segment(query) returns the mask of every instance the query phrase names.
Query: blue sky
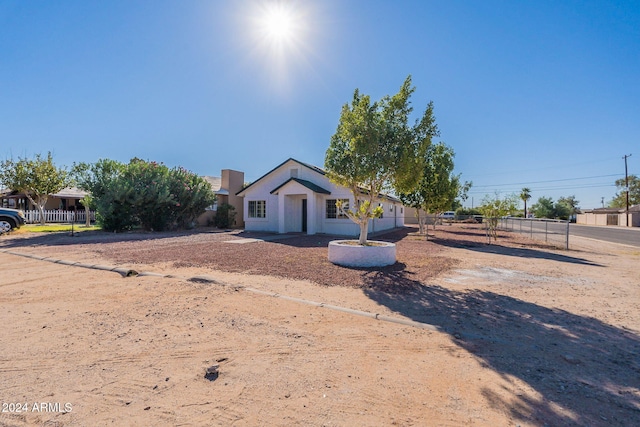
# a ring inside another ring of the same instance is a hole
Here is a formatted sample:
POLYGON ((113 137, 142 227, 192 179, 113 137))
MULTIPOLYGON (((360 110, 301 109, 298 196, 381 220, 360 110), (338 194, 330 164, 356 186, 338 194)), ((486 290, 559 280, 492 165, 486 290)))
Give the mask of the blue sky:
POLYGON ((132 156, 181 166, 203 175, 218 175, 222 167, 245 171, 246 181, 254 180, 289 157, 322 166, 331 135, 336 131, 341 106, 350 100, 356 88, 376 99, 396 92, 409 73, 417 89, 412 99, 417 117, 432 99, 442 140, 455 149, 457 172, 474 183, 467 205, 478 205, 485 194, 519 192, 522 187, 531 187, 533 199, 575 195, 583 208, 599 207, 615 196, 614 180, 624 176, 623 155, 633 153, 628 160, 630 173, 640 173, 640 1, 425 1, 351 0, 259 1, 134 0, 120 1, 0 1, 0 158, 21 157, 52 151, 58 166, 109 158, 127 162, 132 156), (264 31, 265 17, 273 7, 289 10, 291 32, 279 42, 264 31))

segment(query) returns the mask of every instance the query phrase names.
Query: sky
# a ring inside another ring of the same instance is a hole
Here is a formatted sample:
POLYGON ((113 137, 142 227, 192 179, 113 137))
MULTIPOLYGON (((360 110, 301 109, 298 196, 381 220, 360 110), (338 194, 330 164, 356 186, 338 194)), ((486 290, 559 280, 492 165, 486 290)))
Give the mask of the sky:
POLYGON ((441 140, 455 150, 456 173, 474 185, 464 206, 478 206, 486 195, 518 193, 525 187, 531 188, 532 204, 540 197, 575 196, 583 209, 600 207, 616 196, 615 180, 625 177, 624 155, 633 154, 627 159, 629 174, 640 174, 640 1, 580 0, 495 1, 421 0, 306 0, 302 1, 212 0, 78 0, 43 1, 0 0, 0 159, 31 157, 51 151, 58 167, 108 158, 125 162, 134 157, 182 166, 198 174, 219 176, 221 168, 245 171, 245 181, 253 181, 290 157, 322 167, 331 136, 335 133, 342 106, 350 101, 356 88, 376 100, 396 93, 409 74, 416 88, 411 100, 416 120, 432 100, 441 140))

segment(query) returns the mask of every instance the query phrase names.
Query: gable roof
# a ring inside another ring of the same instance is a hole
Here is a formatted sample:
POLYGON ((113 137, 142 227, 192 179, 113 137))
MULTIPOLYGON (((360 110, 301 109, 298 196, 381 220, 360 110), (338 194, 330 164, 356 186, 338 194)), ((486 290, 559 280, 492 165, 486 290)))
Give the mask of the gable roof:
POLYGON ((296 182, 313 191, 317 193, 327 194, 331 194, 331 192, 309 181, 297 178, 291 178, 280 185, 270 192, 272 194, 276 193, 279 189, 283 187, 292 181, 296 182))
MULTIPOLYGON (((288 162, 291 161, 295 162, 311 170, 324 176, 328 173, 319 167, 299 161, 293 158, 289 158, 259 178, 243 189, 236 193, 239 197, 242 193, 256 184, 276 170, 288 162)), ((275 189, 271 191, 271 195, 280 188, 292 180, 293 180, 316 192, 326 194, 331 194, 330 192, 308 181, 295 178, 291 178, 279 186, 275 189), (315 189, 311 187, 312 185, 315 189)), ((392 196, 382 193, 378 196, 382 199, 386 199, 400 204, 400 200, 392 196)), ((362 193, 366 195, 366 190, 361 189, 362 193)))
POLYGON ((281 167, 288 162, 291 161, 295 162, 322 175, 326 175, 326 172, 322 169, 313 165, 302 162, 292 158, 289 158, 259 178, 235 194, 239 196, 242 193, 256 184, 276 170, 281 167))

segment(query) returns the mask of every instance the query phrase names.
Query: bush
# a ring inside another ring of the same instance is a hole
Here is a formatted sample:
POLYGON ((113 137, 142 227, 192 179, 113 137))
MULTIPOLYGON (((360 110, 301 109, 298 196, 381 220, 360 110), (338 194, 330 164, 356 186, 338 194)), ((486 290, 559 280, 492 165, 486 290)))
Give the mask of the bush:
POLYGON ((105 173, 103 169, 106 164, 103 160, 90 169, 92 174, 86 181, 89 185, 100 182, 100 191, 92 192, 95 199, 98 220, 103 229, 110 231, 121 231, 130 229, 138 225, 147 230, 160 231, 190 226, 197 216, 216 200, 209 183, 202 178, 183 168, 169 169, 166 165, 133 158, 126 166, 121 164, 111 173, 105 173))
POLYGON ((219 228, 228 228, 235 223, 234 219, 236 214, 235 209, 232 205, 225 203, 217 207, 216 215, 214 221, 215 226, 219 228))

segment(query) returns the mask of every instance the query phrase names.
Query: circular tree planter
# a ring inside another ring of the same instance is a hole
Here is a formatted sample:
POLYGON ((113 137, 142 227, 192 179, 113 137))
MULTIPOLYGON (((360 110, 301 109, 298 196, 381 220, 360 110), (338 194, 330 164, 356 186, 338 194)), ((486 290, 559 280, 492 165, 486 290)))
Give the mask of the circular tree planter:
POLYGON ((335 264, 351 267, 378 267, 391 265, 396 262, 396 245, 392 243, 376 241, 369 241, 366 246, 359 245, 356 240, 338 240, 329 242, 328 251, 328 255, 329 261, 335 264))

